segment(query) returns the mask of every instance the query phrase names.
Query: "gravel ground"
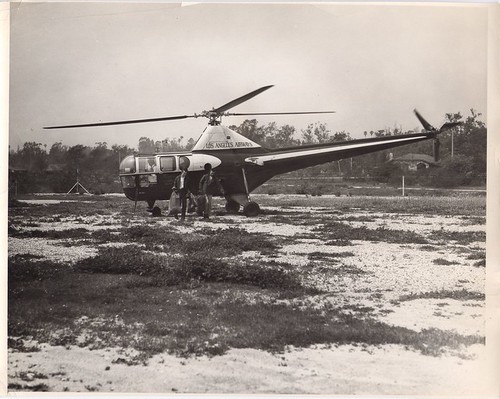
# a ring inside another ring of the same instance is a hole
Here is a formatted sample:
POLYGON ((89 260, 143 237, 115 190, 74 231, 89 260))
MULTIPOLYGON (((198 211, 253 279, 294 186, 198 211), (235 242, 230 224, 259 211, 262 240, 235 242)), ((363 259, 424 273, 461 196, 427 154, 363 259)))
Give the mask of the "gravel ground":
MULTIPOLYGON (((124 354, 119 348, 92 351, 72 346, 69 350, 41 344, 39 352, 25 353, 9 350, 9 382, 24 385, 26 389, 39 383, 49 383, 26 373, 36 372, 50 377, 50 388, 54 391, 153 392, 174 393, 271 393, 365 395, 483 395, 491 386, 484 368, 489 355, 483 345, 465 348, 457 354, 450 354, 439 357, 427 356, 397 345, 363 346, 344 345, 327 347, 291 348, 283 356, 250 349, 233 349, 223 356, 182 359, 166 355, 155 356, 148 364, 131 366, 111 362, 124 354)), ((484 301, 416 297, 405 301, 405 296, 436 292, 463 290, 476 293, 485 293, 485 268, 476 265, 470 254, 485 249, 485 242, 460 243, 398 244, 383 242, 353 241, 347 246, 328 245, 314 234, 315 225, 269 222, 265 215, 252 220, 226 215, 207 222, 192 218, 184 225, 170 218, 159 219, 156 224, 188 234, 202 227, 217 229, 236 226, 247 231, 287 239, 272 259, 307 271, 314 253, 324 256, 341 254, 341 262, 326 263, 321 273, 304 273, 306 284, 325 290, 325 294, 301 300, 303 306, 320 307, 327 303, 340 307, 345 306, 370 307, 377 318, 385 323, 418 331, 431 328, 485 336, 486 309, 484 301), (329 273, 339 268, 349 268, 360 273, 329 273)), ((476 219, 460 216, 397 215, 353 210, 336 216, 353 227, 380 228, 415 232, 425 236, 435 231, 460 232, 485 232, 485 225, 476 219)), ((20 254, 38 254, 52 260, 70 263, 97 254, 97 248, 88 246, 67 246, 69 240, 47 240, 39 238, 17 238, 9 237, 9 256, 20 254)), ((114 215, 96 215, 77 219, 69 217, 56 222, 44 221, 32 226, 23 226, 23 230, 107 229, 119 226, 114 215)), ((295 207, 286 211, 299 215, 305 211, 318 215, 324 209, 295 207)), ((256 251, 247 251, 242 257, 258 259, 264 258, 256 251)))

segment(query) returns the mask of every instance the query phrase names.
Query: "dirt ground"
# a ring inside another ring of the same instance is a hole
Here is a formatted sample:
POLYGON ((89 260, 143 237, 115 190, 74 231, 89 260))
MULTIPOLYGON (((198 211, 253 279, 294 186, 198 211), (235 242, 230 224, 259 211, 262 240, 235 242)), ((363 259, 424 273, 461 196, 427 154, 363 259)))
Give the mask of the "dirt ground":
MULTIPOLYGON (((464 359, 454 356, 431 357, 393 345, 378 347, 362 347, 350 345, 344 345, 336 347, 291 348, 284 354, 274 354, 252 349, 233 349, 223 356, 181 359, 170 355, 157 355, 149 361, 147 366, 111 363, 123 356, 118 349, 93 350, 75 347, 70 348, 43 346, 42 351, 29 354, 9 353, 9 372, 14 375, 22 371, 29 372, 48 375, 51 392, 89 392, 93 391, 106 392, 196 393, 261 394, 313 394, 368 395, 481 396, 490 392, 486 370, 484 347, 471 347, 468 353, 474 359, 464 359)), ((34 386, 42 381, 34 378, 28 385, 34 386)), ((11 382, 21 380, 14 377, 11 382)))
MULTIPOLYGON (((111 348, 93 350, 76 346, 52 346, 40 343, 38 352, 20 352, 10 348, 8 355, 8 382, 12 391, 35 390, 43 383, 52 392, 192 393, 369 395, 482 396, 493 393, 495 382, 491 375, 492 354, 487 351, 485 345, 477 344, 444 353, 440 356, 431 356, 401 345, 331 344, 302 348, 288 347, 285 353, 271 353, 255 349, 231 349, 222 356, 181 358, 166 354, 155 355, 145 364, 127 365, 125 360, 133 355, 129 349, 111 348)), ((404 327, 417 331, 431 328, 463 334, 485 335, 486 311, 485 302, 480 300, 420 297, 397 303, 402 296, 429 292, 456 291, 484 293, 485 268, 477 266, 469 253, 485 250, 485 242, 472 242, 465 245, 451 242, 445 247, 436 244, 432 251, 420 244, 400 244, 385 242, 354 241, 346 249, 353 254, 343 260, 343 266, 361 269, 366 273, 354 277, 314 276, 314 284, 326 290, 329 294, 310 297, 308 305, 313 307, 328 302, 335 306, 355 305, 373 308, 375 317, 387 324, 404 327)), ((484 221, 459 215, 386 214, 363 210, 352 210, 342 216, 353 226, 418 232, 425 236, 437 231, 485 231, 484 221)), ((254 220, 238 216, 225 215, 223 220, 238 224, 239 229, 284 237, 300 237, 280 248, 277 260, 303 267, 313 252, 339 251, 339 247, 328 246, 314 235, 314 225, 267 221, 265 214, 254 220)), ((91 247, 61 247, 57 240, 9 238, 9 257, 17 254, 42 253, 48 259, 77 259, 92 256, 96 250, 91 247)), ((56 223, 42 221, 31 229, 65 229, 84 226, 89 229, 107 228, 107 216, 96 215, 82 220, 69 217, 56 223)), ((185 232, 201 228, 221 229, 227 227, 216 217, 212 223, 194 220, 182 225, 171 218, 165 218, 158 223, 185 232)), ((298 215, 324 211, 324 207, 303 208, 298 206, 287 209, 298 215)), ((242 257, 259 257, 255 253, 247 252, 242 257)))

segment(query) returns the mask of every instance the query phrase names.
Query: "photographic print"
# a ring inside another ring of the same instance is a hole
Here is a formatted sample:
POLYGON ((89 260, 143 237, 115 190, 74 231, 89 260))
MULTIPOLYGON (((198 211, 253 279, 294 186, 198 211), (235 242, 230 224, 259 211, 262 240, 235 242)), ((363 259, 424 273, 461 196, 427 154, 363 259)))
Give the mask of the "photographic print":
POLYGON ((488 335, 486 237, 488 34, 492 8, 486 5, 279 3, 147 3, 23 2, 10 4, 10 73, 8 174, 8 232, 7 389, 9 394, 40 392, 194 394, 297 394, 385 396, 488 396, 496 390, 488 335))

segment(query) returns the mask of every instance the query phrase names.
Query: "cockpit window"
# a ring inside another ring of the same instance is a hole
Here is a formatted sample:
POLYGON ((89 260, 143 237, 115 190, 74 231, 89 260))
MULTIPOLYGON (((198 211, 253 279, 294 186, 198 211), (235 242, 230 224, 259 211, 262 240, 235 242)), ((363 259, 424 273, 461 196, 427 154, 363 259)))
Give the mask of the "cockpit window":
POLYGON ((161 157, 160 160, 160 170, 163 171, 174 171, 176 168, 175 157, 171 156, 166 156, 168 157, 161 157))
POLYGON ((125 157, 121 162, 120 167, 120 173, 135 173, 135 157, 132 155, 125 157))

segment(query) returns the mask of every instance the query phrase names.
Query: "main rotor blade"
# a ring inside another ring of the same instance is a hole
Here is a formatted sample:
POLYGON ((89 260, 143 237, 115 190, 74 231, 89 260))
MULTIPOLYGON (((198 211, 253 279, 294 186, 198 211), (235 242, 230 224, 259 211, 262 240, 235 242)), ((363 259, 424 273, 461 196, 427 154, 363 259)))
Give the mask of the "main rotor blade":
POLYGON ((162 121, 171 120, 176 120, 189 118, 193 117, 197 117, 197 115, 182 115, 180 116, 176 116, 156 118, 145 119, 131 120, 122 121, 106 122, 93 123, 87 124, 71 125, 53 126, 45 127, 42 129, 55 129, 68 128, 91 127, 106 126, 117 125, 130 124, 141 123, 162 121))
POLYGON ((266 113, 268 112, 258 113, 231 113, 223 114, 226 116, 244 116, 265 115, 292 115, 313 114, 320 114, 335 113, 335 111, 311 111, 309 112, 272 112, 266 113))
POLYGON ((226 104, 219 107, 219 108, 212 110, 213 112, 217 113, 221 113, 226 111, 250 99, 268 89, 274 86, 275 85, 268 85, 270 86, 265 86, 258 89, 238 98, 234 100, 233 100, 226 104))

